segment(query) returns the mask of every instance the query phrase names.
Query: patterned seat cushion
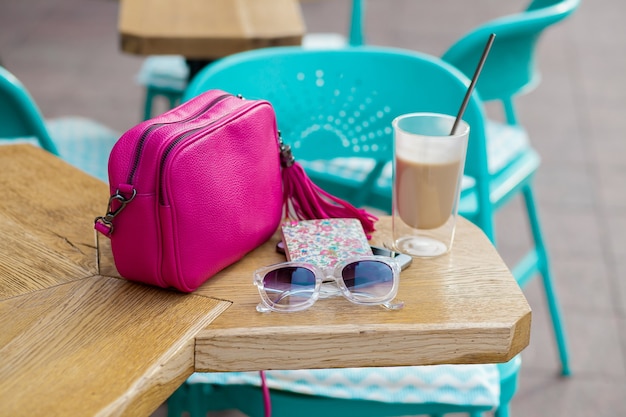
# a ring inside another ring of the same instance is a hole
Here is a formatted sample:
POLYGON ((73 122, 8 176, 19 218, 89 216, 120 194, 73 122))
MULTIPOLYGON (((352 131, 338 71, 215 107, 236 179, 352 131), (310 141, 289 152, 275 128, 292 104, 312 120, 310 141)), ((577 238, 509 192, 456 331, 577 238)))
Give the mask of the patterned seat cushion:
POLYGON ((162 55, 157 56, 150 56, 146 58, 136 78, 137 82, 141 85, 169 89, 182 92, 186 87, 189 69, 183 56, 175 55, 162 55))
MULTIPOLYGON (((44 121, 52 141, 56 146, 61 158, 72 165, 103 181, 108 182, 108 158, 113 146, 119 138, 120 134, 99 123, 92 120, 80 117, 63 117, 44 121)), ((25 143, 40 146, 38 140, 32 136, 22 138, 0 139, 0 145, 25 143)))
POLYGON ((0 138, 0 145, 9 145, 26 144, 30 144, 35 146, 40 147, 39 141, 34 137, 20 137, 18 138, 9 138, 11 139, 4 138, 0 138))
POLYGON ((120 134, 95 121, 80 117, 63 117, 54 119, 46 120, 46 126, 52 139, 56 146, 61 158, 91 175, 108 183, 108 159, 113 146, 119 138, 120 134))
POLYGON ((497 173, 508 165, 529 146, 529 141, 528 136, 524 129, 518 126, 514 126, 493 121, 489 121, 486 126, 488 162, 489 160, 489 172, 493 174, 497 173))
POLYGON ((370 171, 374 168, 376 162, 373 158, 353 157, 340 157, 327 160, 312 160, 314 161, 297 160, 310 174, 321 176, 333 176, 346 182, 353 183, 353 186, 357 186, 365 180, 370 171))
MULTIPOLYGON (((495 174, 507 166, 525 149, 529 146, 529 141, 526 133, 521 127, 508 125, 490 120, 487 124, 487 145, 489 172, 495 174)), ((326 161, 299 161, 312 175, 321 175, 337 177, 338 181, 356 186, 365 180, 366 176, 375 167, 375 160, 371 158, 353 157, 349 158, 336 158, 326 161)), ((385 166, 380 176, 375 183, 375 189, 384 194, 386 190, 390 190, 392 186, 393 163, 389 162, 385 166)), ((465 175, 462 182, 462 190, 466 190, 472 187, 476 181, 472 178, 465 175)))
MULTIPOLYGON (((348 158, 342 157, 329 160, 319 160, 309 161, 299 160, 300 164, 314 177, 319 176, 331 176, 336 177, 338 181, 357 187, 365 180, 368 174, 375 167, 375 160, 371 158, 354 157, 348 158)), ((390 161, 384 167, 380 176, 375 183, 375 187, 385 190, 391 189, 392 185, 392 173, 393 167, 390 161)), ((462 190, 472 187, 474 184, 474 179, 465 175, 462 181, 462 190)))
MULTIPOLYGON (((268 388, 302 394, 344 399, 365 400, 393 403, 469 405, 495 407, 499 405, 500 386, 499 373, 496 365, 447 365, 407 367, 358 368, 282 371, 266 371, 268 388)), ((195 373, 188 379, 188 383, 204 383, 220 385, 247 385, 260 386, 260 378, 258 372, 235 372, 231 373, 195 373)))

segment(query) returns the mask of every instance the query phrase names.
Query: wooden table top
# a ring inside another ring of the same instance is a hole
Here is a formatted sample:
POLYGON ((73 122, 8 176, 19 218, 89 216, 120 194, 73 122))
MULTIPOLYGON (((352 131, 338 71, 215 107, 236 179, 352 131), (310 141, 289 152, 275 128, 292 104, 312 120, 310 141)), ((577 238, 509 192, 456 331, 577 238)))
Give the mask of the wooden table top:
MULTIPOLYGON (((406 303, 400 311, 354 305, 341 297, 320 300, 309 310, 297 313, 258 313, 255 309, 260 297, 252 283, 252 271, 260 266, 285 260, 273 250, 278 236, 214 277, 191 295, 127 282, 117 274, 106 238, 99 238, 100 256, 96 256, 93 218, 105 211, 109 187, 40 149, 27 145, 0 146, 0 273, 0 405, 8 415, 72 414, 77 415, 149 415, 194 371, 222 371, 499 362, 508 361, 529 343, 531 311, 519 287, 493 247, 479 229, 463 219, 459 222, 455 245, 451 254, 432 260, 415 259, 411 267, 402 272, 398 298, 406 303)), ((380 220, 373 241, 381 245, 388 240, 389 217, 380 220)))

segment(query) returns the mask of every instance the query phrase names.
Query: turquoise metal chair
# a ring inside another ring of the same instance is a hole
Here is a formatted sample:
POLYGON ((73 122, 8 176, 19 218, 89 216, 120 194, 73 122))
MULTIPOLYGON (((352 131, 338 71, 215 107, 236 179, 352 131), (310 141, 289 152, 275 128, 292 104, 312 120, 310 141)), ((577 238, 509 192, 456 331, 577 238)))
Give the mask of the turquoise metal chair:
POLYGON ((110 151, 120 135, 116 132, 99 123, 92 120, 80 117, 65 117, 45 120, 35 102, 24 86, 12 73, 0 66, 0 144, 29 143, 40 147, 62 158, 67 162, 104 181, 108 181, 107 165, 110 151))
MULTIPOLYGON (((165 99, 167 108, 172 108, 179 104, 188 82, 189 69, 184 57, 176 55, 163 55, 159 56, 150 56, 145 59, 137 77, 137 82, 145 88, 145 97, 143 113, 143 119, 146 120, 152 117, 156 100, 165 99)), ((365 42, 363 29, 365 9, 365 0, 353 0, 350 19, 350 25, 347 42, 343 35, 337 34, 318 34, 314 33, 305 35, 303 39, 303 46, 313 49, 328 48, 340 48, 348 45, 355 46, 361 45, 365 42)))
POLYGON ((11 73, 0 65, 0 138, 4 139, 21 140, 32 140, 44 149, 58 156, 58 151, 48 132, 43 120, 41 113, 28 92, 19 80, 11 73))
POLYGON ((514 103, 515 97, 532 91, 540 83, 540 74, 537 61, 537 44, 545 30, 571 16, 579 6, 581 0, 533 0, 524 11, 487 22, 465 34, 443 53, 442 59, 456 67, 469 77, 473 73, 484 46, 484 40, 492 33, 496 33, 497 37, 476 86, 483 101, 498 101, 502 104, 507 124, 515 126, 519 125, 514 103))
MULTIPOLYGON (((185 100, 211 85, 252 98, 265 98, 271 101, 275 108, 284 139, 291 143, 294 153, 314 181, 327 191, 360 206, 370 206, 390 212, 391 202, 392 119, 399 115, 419 111, 441 112, 454 115, 458 112, 464 93, 458 84, 449 83, 448 66, 443 71, 439 60, 432 61, 429 73, 418 58, 425 55, 394 49, 380 49, 369 47, 357 47, 339 50, 308 50, 301 48, 272 48, 235 55, 218 61, 196 76, 185 93, 185 100)), ((469 150, 465 169, 467 189, 463 194, 478 202, 477 207, 491 206, 489 190, 491 176, 488 172, 484 110, 477 104, 468 108, 464 117, 471 125, 469 150)), ((493 230, 493 218, 491 210, 476 210, 475 221, 489 236, 493 230)), ((454 70, 463 80, 468 79, 454 70)))
POLYGON ((145 96, 143 114, 143 121, 153 117, 154 109, 157 100, 165 99, 166 109, 170 109, 179 104, 184 90, 187 85, 189 70, 184 57, 177 55, 156 55, 147 57, 144 61, 136 78, 137 82, 145 88, 145 96))
MULTIPOLYGON (((336 50, 310 50, 293 47, 270 48, 237 54, 218 61, 207 67, 192 80, 184 95, 184 101, 208 89, 218 88, 249 98, 265 98, 273 103, 284 141, 292 146, 295 157, 306 167, 311 178, 329 191, 358 205, 380 205, 381 197, 372 191, 392 157, 391 136, 391 120, 402 113, 426 111, 456 114, 468 87, 468 79, 457 70, 435 57, 404 50, 363 46, 336 50), (359 177, 346 177, 344 163, 350 164, 363 174, 359 177)), ((486 407, 442 401, 408 404, 380 402, 360 398, 340 399, 319 394, 306 396, 286 389, 272 390, 272 401, 275 416, 292 415, 297 404, 298 415, 316 415, 324 409, 325 414, 343 416, 353 415, 372 416, 401 415, 426 413, 435 415, 463 411, 479 415, 486 407), (315 404, 324 404, 325 408, 316 408, 315 404)), ((182 409, 202 404, 218 404, 223 408, 239 408, 250 415, 258 415, 261 405, 247 400, 251 384, 197 383, 203 379, 196 377, 189 380, 167 403, 174 417, 182 409), (209 402, 201 397, 210 395, 209 402)), ((485 116, 480 99, 474 93, 463 118, 472 126, 465 173, 471 180, 473 196, 486 205, 489 197, 485 137, 485 116)), ((500 390, 498 416, 508 416, 508 406, 515 390, 520 362, 519 357, 505 365, 483 365, 498 370, 500 390)), ((482 219, 484 228, 492 229, 492 218, 487 216, 482 219)), ((416 375, 426 371, 425 367, 412 367, 416 375)))
POLYGON ((515 197, 521 195, 525 203, 534 246, 513 269, 513 273, 521 287, 539 274, 542 278, 551 317, 563 375, 570 375, 569 357, 563 324, 550 268, 548 255, 544 240, 532 183, 533 177, 540 164, 540 158, 532 147, 527 134, 519 121, 514 102, 517 96, 528 93, 540 83, 536 52, 537 44, 544 30, 570 16, 579 6, 580 0, 533 0, 524 12, 499 18, 481 25, 459 39, 443 54, 442 59, 456 67, 470 77, 473 73, 489 33, 496 33, 497 37, 476 87, 483 101, 495 101, 501 103, 505 120, 501 122, 489 119, 487 123, 487 142, 489 157, 489 171, 491 176, 490 195, 491 203, 480 209, 472 197, 464 198, 459 209, 460 213, 472 219, 478 211, 485 210, 495 212, 515 197))

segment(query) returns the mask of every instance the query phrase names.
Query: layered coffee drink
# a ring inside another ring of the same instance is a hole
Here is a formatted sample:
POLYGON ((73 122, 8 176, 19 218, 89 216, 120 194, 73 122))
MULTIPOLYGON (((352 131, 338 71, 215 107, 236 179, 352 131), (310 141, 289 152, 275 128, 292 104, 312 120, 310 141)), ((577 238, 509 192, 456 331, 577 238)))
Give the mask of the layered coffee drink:
POLYGON ((456 199, 457 187, 459 172, 462 168, 462 161, 460 160, 439 163, 435 162, 431 163, 421 162, 403 158, 402 155, 396 155, 396 169, 395 186, 398 190, 397 201, 397 210, 403 222, 416 229, 434 229, 443 226, 450 216, 456 199))
POLYGON ((430 113, 414 113, 400 116, 394 120, 394 154, 393 215, 392 223, 394 248, 400 252, 422 257, 434 257, 448 252, 454 238, 460 182, 463 174, 469 131, 469 126, 462 120, 454 134, 450 134, 455 118, 449 115, 430 113))

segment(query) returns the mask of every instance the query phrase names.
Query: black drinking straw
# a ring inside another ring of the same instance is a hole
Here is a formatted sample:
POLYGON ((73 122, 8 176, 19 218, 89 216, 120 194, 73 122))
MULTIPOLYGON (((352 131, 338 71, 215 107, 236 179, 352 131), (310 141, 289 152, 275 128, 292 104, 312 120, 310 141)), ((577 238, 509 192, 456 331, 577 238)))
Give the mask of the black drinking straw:
POLYGON ((451 130, 450 135, 454 134, 457 128, 459 123, 462 118, 468 103, 471 94, 477 81, 481 71, 483 67, 496 35, 493 32, 489 37, 480 60, 474 74, 469 87, 462 103, 455 121, 453 125, 451 130))

